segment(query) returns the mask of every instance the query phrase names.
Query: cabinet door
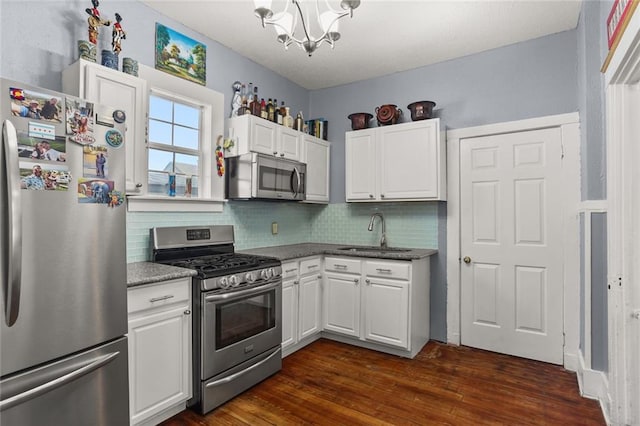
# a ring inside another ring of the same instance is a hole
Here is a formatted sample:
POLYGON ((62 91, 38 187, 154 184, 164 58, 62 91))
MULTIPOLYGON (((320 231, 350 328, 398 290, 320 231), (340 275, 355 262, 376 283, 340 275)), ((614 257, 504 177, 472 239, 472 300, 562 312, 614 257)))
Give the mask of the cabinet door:
POLYGON ((375 129, 370 129, 358 131, 347 132, 345 142, 345 167, 346 201, 362 201, 367 200, 374 201, 377 197, 376 168, 375 129))
POLYGON ((351 336, 360 337, 360 295, 359 276, 343 274, 326 273, 324 284, 324 300, 323 325, 325 330, 331 331, 351 336))
POLYGON ((147 101, 146 84, 144 80, 101 66, 86 64, 85 69, 85 83, 86 93, 80 95, 94 102, 124 110, 126 114, 126 136, 125 140, 126 158, 126 193, 146 193, 147 179, 143 172, 146 168, 146 107, 147 101))
POLYGON ((365 282, 365 339, 388 344, 408 349, 409 323, 409 281, 392 280, 370 277, 366 277, 365 282))
POLYGON ((303 160, 307 164, 306 185, 306 202, 329 203, 330 175, 330 143, 308 135, 304 135, 303 140, 305 154, 303 160))
POLYGON ((438 199, 440 161, 439 154, 439 133, 438 119, 414 123, 383 127, 379 129, 380 181, 380 200, 419 199, 438 199))
POLYGON ((250 121, 251 125, 250 134, 250 151, 262 153, 270 155, 277 155, 276 132, 277 134, 276 124, 262 119, 252 117, 250 121))
POLYGON ((277 156, 283 158, 300 161, 301 157, 301 143, 300 132, 282 126, 278 126, 277 136, 278 144, 279 144, 277 156))
POLYGON ((298 288, 299 294, 299 340, 321 331, 321 275, 309 275, 300 279, 298 288))
POLYGON ((297 342, 298 330, 297 324, 298 310, 298 286, 294 284, 298 281, 295 279, 283 280, 282 295, 282 349, 294 344, 297 342))
POLYGON ((158 413, 171 406, 191 398, 191 317, 188 313, 189 304, 168 310, 139 317, 128 322, 130 401, 131 423, 136 424, 158 413))

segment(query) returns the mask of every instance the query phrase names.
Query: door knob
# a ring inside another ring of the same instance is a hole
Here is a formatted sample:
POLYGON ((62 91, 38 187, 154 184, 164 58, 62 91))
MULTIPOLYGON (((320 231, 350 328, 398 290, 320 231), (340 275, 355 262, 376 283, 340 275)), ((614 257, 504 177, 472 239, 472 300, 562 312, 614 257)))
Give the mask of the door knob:
POLYGON ((469 264, 471 262, 471 258, 469 256, 465 256, 463 259, 463 261, 467 264, 469 264))

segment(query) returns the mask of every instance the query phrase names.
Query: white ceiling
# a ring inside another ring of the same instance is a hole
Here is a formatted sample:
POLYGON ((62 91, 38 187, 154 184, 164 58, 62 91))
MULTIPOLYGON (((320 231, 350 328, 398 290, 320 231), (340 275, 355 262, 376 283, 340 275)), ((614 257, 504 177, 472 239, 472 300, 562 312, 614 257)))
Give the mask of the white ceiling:
MULTIPOLYGON (((310 57, 293 44, 287 52, 277 40, 273 27, 263 28, 253 12, 254 4, 252 0, 143 0, 146 4, 162 13, 266 67, 309 90, 325 88, 376 77, 448 60, 531 39, 576 28, 581 7, 581 0, 363 0, 351 20, 347 17, 340 20, 340 32, 342 36, 333 50, 325 43, 310 57)), ((282 11, 285 0, 275 0, 272 7, 275 12, 282 11)), ((330 4, 339 9, 339 0, 330 0, 330 4)))

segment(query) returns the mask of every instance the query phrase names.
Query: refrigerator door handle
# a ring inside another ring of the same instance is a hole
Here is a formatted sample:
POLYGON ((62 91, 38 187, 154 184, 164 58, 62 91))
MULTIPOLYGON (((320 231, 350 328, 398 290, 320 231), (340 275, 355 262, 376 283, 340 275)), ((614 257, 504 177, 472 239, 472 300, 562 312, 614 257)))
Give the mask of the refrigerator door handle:
POLYGON ((30 400, 34 398, 73 381, 105 365, 115 359, 121 353, 117 351, 96 358, 90 361, 82 367, 51 381, 38 386, 4 400, 0 401, 0 412, 30 400))
POLYGON ((4 120, 2 133, 5 165, 0 165, 6 172, 6 176, 0 176, 5 183, 6 187, 1 193, 5 194, 8 200, 4 200, 8 208, 6 213, 0 212, 1 227, 0 234, 7 236, 2 239, 2 252, 0 270, 2 274, 3 288, 5 307, 5 319, 7 326, 11 327, 16 321, 18 316, 20 301, 21 271, 22 261, 22 228, 21 197, 19 177, 19 162, 16 129, 9 120, 4 120))

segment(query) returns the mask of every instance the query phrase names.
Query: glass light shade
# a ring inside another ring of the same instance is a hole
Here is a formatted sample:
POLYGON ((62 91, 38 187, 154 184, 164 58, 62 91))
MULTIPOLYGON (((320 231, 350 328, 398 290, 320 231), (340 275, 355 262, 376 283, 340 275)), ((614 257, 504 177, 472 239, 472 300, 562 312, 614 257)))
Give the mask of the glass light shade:
POLYGON ((320 22, 323 32, 339 32, 339 24, 337 19, 338 15, 330 11, 325 11, 320 16, 320 22), (335 22, 331 23, 335 20, 335 22))
POLYGON ((274 15, 273 20, 273 24, 278 36, 287 35, 291 35, 293 28, 293 15, 287 12, 284 12, 274 15))
POLYGON ((272 1, 270 0, 254 0, 254 4, 256 9, 261 9, 261 8, 270 10, 271 8, 272 1))

